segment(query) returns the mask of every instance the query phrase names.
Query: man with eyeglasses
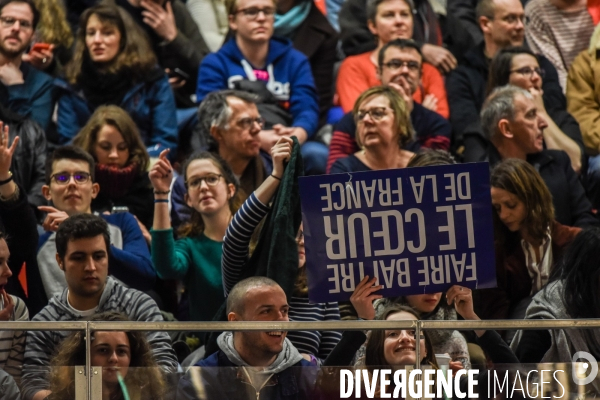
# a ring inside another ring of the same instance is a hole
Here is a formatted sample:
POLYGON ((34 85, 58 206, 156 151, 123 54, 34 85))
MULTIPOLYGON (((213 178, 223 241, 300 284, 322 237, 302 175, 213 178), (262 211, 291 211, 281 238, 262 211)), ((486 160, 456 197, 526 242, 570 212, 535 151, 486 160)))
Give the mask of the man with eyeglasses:
MULTIPOLYGON (((463 62, 446 78, 446 88, 450 110, 450 120, 453 130, 453 145, 458 151, 463 144, 463 135, 468 131, 474 131, 481 132, 479 113, 486 97, 490 63, 492 58, 502 49, 512 46, 522 46, 525 38, 524 10, 520 0, 480 0, 476 9, 478 23, 483 33, 484 41, 466 53, 463 62)), ((566 107, 566 99, 560 86, 557 72, 552 63, 542 55, 537 55, 539 67, 546 72, 542 85, 544 102, 548 105, 555 105, 563 109, 566 107)))
POLYGON ((319 120, 319 110, 316 90, 310 64, 306 56, 293 48, 289 40, 273 36, 275 16, 275 5, 273 0, 235 0, 228 3, 229 25, 235 36, 223 45, 218 52, 208 55, 201 64, 198 75, 197 100, 202 101, 210 92, 226 89, 241 89, 261 95, 262 99, 259 108, 266 122, 260 135, 261 148, 268 153, 281 136, 296 136, 302 145, 301 149, 306 172, 310 174, 324 173, 328 150, 324 144, 310 140, 316 132, 319 120))
POLYGON ((24 117, 30 118, 36 122, 44 129, 48 128, 54 107, 54 96, 53 81, 51 77, 33 67, 28 63, 22 62, 22 56, 30 45, 33 39, 36 26, 39 20, 39 13, 32 0, 0 0, 0 83, 0 102, 9 109, 24 117))
MULTIPOLYGON (((101 188, 94 181, 94 160, 88 153, 76 147, 66 146, 57 148, 47 160, 46 169, 46 184, 42 189, 45 198, 52 202, 52 206, 39 206, 40 210, 48 213, 43 223, 43 227, 46 232, 40 236, 37 257, 39 269, 45 291, 48 298, 61 293, 67 286, 64 273, 55 262, 56 246, 55 237, 59 226, 70 216, 83 213, 92 214, 91 203, 101 188)), ((131 214, 125 212, 100 216, 109 223, 110 236, 112 245, 109 259, 111 275, 128 285, 139 290, 148 290, 152 288, 157 274, 152 265, 148 247, 136 220, 131 214)))
MULTIPOLYGON (((414 140, 405 149, 416 153, 421 147, 433 149, 449 150, 451 133, 451 127, 448 121, 437 113, 413 101, 413 95, 420 83, 421 69, 423 59, 419 46, 411 39, 396 39, 386 44, 380 51, 378 55, 378 75, 383 85, 389 86, 396 90, 406 102, 409 111, 412 124, 416 134, 414 140)), ((337 159, 356 153, 359 149, 355 139, 356 123, 353 113, 349 112, 336 124, 330 145, 330 150, 327 162, 328 173, 337 159)))
MULTIPOLYGON (((198 110, 199 122, 193 142, 194 150, 207 150, 220 155, 232 169, 233 173, 239 178, 240 186, 244 193, 244 199, 257 189, 272 172, 272 163, 270 155, 261 150, 260 133, 264 123, 256 104, 258 97, 247 92, 236 90, 223 90, 208 94, 202 102, 198 110)), ((172 212, 173 225, 189 217, 189 208, 186 204, 185 197, 187 191, 182 176, 178 176, 173 186, 171 199, 173 206, 172 212)))

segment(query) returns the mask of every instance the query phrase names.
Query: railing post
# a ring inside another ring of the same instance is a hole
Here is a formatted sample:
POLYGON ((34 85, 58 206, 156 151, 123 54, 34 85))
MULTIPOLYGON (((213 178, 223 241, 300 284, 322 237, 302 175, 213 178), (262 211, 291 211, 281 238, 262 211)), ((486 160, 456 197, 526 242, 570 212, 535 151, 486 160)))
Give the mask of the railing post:
MULTIPOLYGON (((91 371, 91 334, 89 325, 89 321, 86 325, 85 337, 86 343, 85 351, 86 353, 86 364, 85 371, 91 371)), ((92 373, 87 373, 87 393, 86 400, 92 400, 92 373)))
POLYGON ((87 377, 85 373, 85 366, 75 366, 74 370, 75 378, 74 376, 75 388, 75 400, 82 400, 87 399, 87 377))
POLYGON ((91 380, 91 395, 90 400, 102 400, 102 367, 92 367, 91 380))

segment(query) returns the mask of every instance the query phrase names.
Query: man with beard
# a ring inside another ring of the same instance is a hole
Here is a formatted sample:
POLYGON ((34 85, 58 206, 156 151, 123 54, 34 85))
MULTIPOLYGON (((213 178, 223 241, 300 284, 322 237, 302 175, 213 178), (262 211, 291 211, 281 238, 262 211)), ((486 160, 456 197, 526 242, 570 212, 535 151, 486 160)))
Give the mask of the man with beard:
POLYGON ((31 43, 33 38, 36 26, 39 20, 39 13, 32 0, 0 0, 0 83, 0 102, 11 110, 38 123, 43 129, 47 128, 50 122, 54 106, 54 95, 52 78, 44 73, 39 71, 27 63, 22 63, 22 56, 31 43))
MULTIPOLYGON (((219 368, 192 369, 180 380, 177 395, 177 400, 198 399, 231 399, 250 398, 281 399, 286 398, 309 399, 315 379, 316 368, 290 368, 316 366, 306 361, 286 337, 286 331, 252 332, 222 332, 217 341, 220 350, 194 366, 219 368)), ((289 306, 284 291, 275 281, 265 277, 251 277, 237 283, 230 292, 227 301, 228 321, 269 321, 280 322, 289 320, 288 315, 289 306)))
MULTIPOLYGON (((451 127, 448 121, 437 113, 413 101, 413 95, 420 84, 421 70, 423 59, 421 51, 416 43, 410 39, 396 39, 386 44, 380 51, 378 55, 378 75, 383 85, 389 86, 396 90, 406 102, 413 127, 416 133, 414 139, 405 149, 416 152, 421 148, 448 150, 450 146, 451 127)), ((327 166, 328 173, 336 160, 359 151, 355 138, 356 124, 353 112, 349 112, 336 124, 331 142, 327 166)))

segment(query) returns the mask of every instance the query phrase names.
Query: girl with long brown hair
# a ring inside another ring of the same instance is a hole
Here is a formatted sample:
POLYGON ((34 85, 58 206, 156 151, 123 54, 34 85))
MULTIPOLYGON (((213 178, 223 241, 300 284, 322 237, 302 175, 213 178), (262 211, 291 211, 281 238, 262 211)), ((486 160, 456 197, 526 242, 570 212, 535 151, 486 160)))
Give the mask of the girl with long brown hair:
MULTIPOLYGON (((91 366, 97 366, 102 367, 102 400, 162 400, 166 390, 165 382, 157 364, 154 360, 148 342, 144 333, 140 331, 96 331, 92 333, 91 344, 91 366)), ((75 332, 65 339, 61 344, 56 355, 51 362, 51 374, 50 378, 51 392, 48 400, 70 400, 75 398, 75 366, 85 366, 86 344, 84 332, 75 332)), ((92 317, 90 321, 129 321, 125 315, 115 312, 103 312, 92 317)))
POLYGON ((114 206, 127 208, 145 227, 150 228, 152 224, 153 214, 153 196, 152 189, 147 172, 149 165, 149 157, 134 121, 122 108, 112 105, 99 107, 90 118, 88 122, 73 140, 73 144, 91 154, 96 162, 95 167, 95 178, 101 189, 98 195, 92 202, 92 209, 99 212, 110 211, 114 206))
POLYGON ((160 278, 184 280, 189 296, 189 311, 191 320, 200 321, 211 320, 225 299, 222 285, 221 268, 222 243, 227 227, 239 205, 238 181, 231 169, 221 157, 214 153, 200 152, 189 157, 184 164, 182 169, 187 192, 185 196, 186 202, 192 213, 190 222, 180 228, 178 241, 174 237, 169 212, 169 196, 173 175, 173 168, 167 158, 168 151, 163 151, 158 161, 151 170, 149 176, 154 188, 154 218, 151 249, 153 263, 160 278))
POLYGON ((526 161, 518 159, 506 159, 496 166, 491 172, 491 190, 492 204, 495 210, 494 216, 497 278, 498 288, 481 291, 481 300, 477 301, 478 313, 487 319, 523 318, 531 297, 547 284, 550 273, 568 245, 582 229, 561 225, 555 220, 551 194, 538 172, 526 161))
POLYGON ((175 101, 167 78, 164 72, 156 63, 156 58, 144 33, 135 23, 126 11, 114 5, 100 4, 86 10, 81 16, 73 57, 65 69, 65 80, 60 79, 55 83, 61 90, 58 106, 57 127, 60 145, 68 143, 87 122, 94 110, 103 105, 117 105, 126 110, 135 122, 150 156, 156 156, 165 148, 175 149, 177 142, 177 127, 175 101))

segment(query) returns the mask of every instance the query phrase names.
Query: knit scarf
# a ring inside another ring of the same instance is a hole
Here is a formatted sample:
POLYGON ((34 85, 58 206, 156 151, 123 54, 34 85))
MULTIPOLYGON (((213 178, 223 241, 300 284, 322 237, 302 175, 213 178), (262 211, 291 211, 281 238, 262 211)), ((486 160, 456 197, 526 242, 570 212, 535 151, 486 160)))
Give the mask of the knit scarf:
POLYGON ((290 39, 296 29, 302 24, 309 14, 311 7, 311 1, 301 1, 300 3, 292 8, 286 13, 282 15, 280 14, 275 14, 274 33, 277 36, 282 36, 290 39))
POLYGON ((117 199, 122 197, 130 190, 133 183, 139 174, 139 168, 138 164, 134 164, 121 168, 110 165, 102 164, 96 164, 95 173, 96 182, 98 183, 103 194, 107 195, 111 199, 117 199))
POLYGON ((82 65, 82 70, 77 82, 82 89, 85 97, 94 109, 102 105, 120 105, 124 97, 133 85, 133 74, 128 69, 124 69, 116 73, 102 73, 92 61, 85 55, 82 65))

